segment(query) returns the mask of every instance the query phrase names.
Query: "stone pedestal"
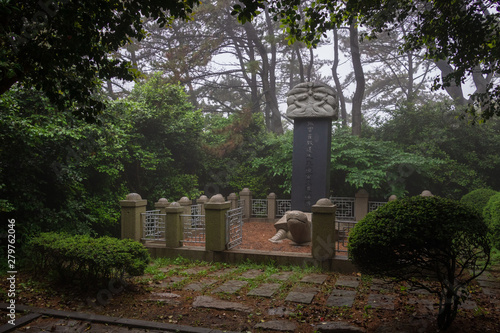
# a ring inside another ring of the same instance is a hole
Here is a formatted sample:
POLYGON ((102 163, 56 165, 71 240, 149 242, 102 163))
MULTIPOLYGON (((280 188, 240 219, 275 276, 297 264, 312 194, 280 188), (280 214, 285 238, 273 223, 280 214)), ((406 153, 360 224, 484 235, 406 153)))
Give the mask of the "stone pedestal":
POLYGON ((197 204, 200 204, 201 206, 201 210, 200 214, 203 215, 205 215, 205 205, 207 201, 208 203, 208 197, 205 195, 201 195, 199 199, 197 200, 197 204))
POLYGON ((226 213, 230 208, 231 204, 229 201, 225 201, 221 194, 217 194, 210 199, 205 205, 205 214, 206 236, 206 251, 224 251, 226 248, 226 213))
POLYGON ((183 233, 183 227, 181 215, 184 213, 184 209, 179 203, 175 202, 166 207, 166 214, 165 233, 166 247, 173 248, 182 247, 183 233))
POLYGON ((236 194, 237 193, 231 193, 230 195, 229 193, 228 199, 231 203, 231 209, 235 209, 238 208, 238 198, 236 194))
POLYGON ((121 238, 123 239, 128 238, 136 241, 140 241, 142 237, 141 218, 141 213, 145 213, 146 210, 147 200, 143 200, 139 194, 135 193, 131 193, 126 196, 126 199, 120 201, 121 211, 121 238))
POLYGON ((191 215, 191 208, 192 202, 189 198, 185 197, 182 197, 178 202, 183 209, 184 209, 184 213, 183 214, 187 215, 191 215))
POLYGON ((239 194, 241 202, 242 200, 243 202, 243 217, 247 219, 251 217, 252 197, 252 193, 248 188, 244 188, 239 194))
POLYGON ((291 209, 307 212, 311 212, 311 206, 321 198, 329 197, 331 146, 331 128, 333 119, 337 119, 338 111, 337 100, 333 90, 324 84, 316 82, 300 83, 288 93, 287 104, 287 116, 294 120, 293 164, 292 177, 291 209))
POLYGON ((369 206, 369 195, 367 191, 363 189, 360 189, 355 195, 354 215, 356 221, 360 221, 362 219, 368 214, 369 206))
POLYGON ((274 221, 276 217, 276 194, 274 193, 270 193, 267 197, 267 202, 268 208, 267 206, 268 217, 269 221, 274 222, 274 221))
POLYGON ((316 204, 312 206, 312 249, 311 249, 313 258, 320 260, 325 260, 333 258, 335 255, 335 242, 337 239, 337 232, 335 228, 335 220, 336 206, 328 199, 325 198, 318 200, 316 204))
POLYGON ((165 210, 170 204, 166 198, 160 198, 155 204, 155 209, 160 210, 160 214, 166 214, 166 210, 165 210))

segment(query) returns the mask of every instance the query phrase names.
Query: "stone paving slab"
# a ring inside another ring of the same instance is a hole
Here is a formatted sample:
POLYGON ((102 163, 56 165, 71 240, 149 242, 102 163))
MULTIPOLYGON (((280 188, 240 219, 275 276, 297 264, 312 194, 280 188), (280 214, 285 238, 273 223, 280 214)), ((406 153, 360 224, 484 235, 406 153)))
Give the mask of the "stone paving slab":
POLYGON ((477 280, 478 284, 483 288, 498 289, 500 289, 500 282, 498 282, 495 280, 477 280))
POLYGON ((306 292, 308 293, 317 292, 319 291, 319 287, 312 285, 298 285, 294 287, 293 288, 291 291, 298 292, 306 292))
POLYGON ((356 295, 356 291, 348 290, 337 289, 332 292, 326 302, 326 305, 329 306, 341 307, 345 306, 348 307, 352 307, 356 295))
POLYGON ((325 323, 318 324, 314 326, 315 332, 326 332, 347 333, 360 333, 365 332, 365 329, 343 322, 323 322, 325 323))
POLYGON ((410 297, 408 300, 408 304, 414 306, 416 314, 420 316, 425 315, 426 315, 430 312, 434 312, 434 303, 432 300, 426 299, 421 299, 414 297, 410 297))
POLYGON ((254 279, 264 274, 264 273, 262 270, 252 269, 245 272, 240 276, 241 278, 250 279, 254 279))
POLYGON ((500 297, 500 289, 484 288, 482 288, 482 292, 486 295, 492 297, 500 297))
MULTIPOLYGON (((479 276, 474 279, 478 281, 482 281, 499 282, 500 284, 500 281, 489 272, 484 272, 479 276)), ((471 273, 472 275, 472 272, 471 273)))
POLYGON ((159 272, 160 271, 164 273, 167 273, 173 269, 172 267, 161 267, 163 268, 159 268, 159 272))
POLYGON ((180 283, 187 279, 186 277, 174 276, 170 277, 169 277, 163 280, 159 283, 158 282, 158 287, 163 288, 168 288, 172 287, 175 283, 180 283))
POLYGON ((231 274, 232 273, 237 270, 235 269, 237 268, 226 268, 221 270, 215 271, 207 275, 207 276, 212 277, 220 277, 231 274))
POLYGON ((384 280, 378 279, 373 279, 371 283, 370 288, 373 291, 385 292, 389 292, 393 291, 394 287, 394 284, 390 283, 386 283, 384 280))
POLYGON ((373 294, 369 294, 367 302, 367 305, 372 307, 373 308, 387 310, 394 310, 394 302, 395 298, 393 295, 373 294))
POLYGON ((300 282, 318 284, 322 284, 327 280, 328 276, 329 275, 323 274, 308 274, 301 279, 300 282))
POLYGON ((184 270, 178 273, 185 275, 195 275, 203 271, 208 271, 209 269, 209 267, 204 266, 200 266, 198 267, 194 267, 184 270))
POLYGON ((477 308, 478 307, 476 302, 470 299, 467 300, 461 304, 460 304, 459 308, 463 309, 464 310, 473 310, 477 308))
POLYGON ((256 288, 252 289, 247 295, 252 296, 267 297, 271 297, 278 291, 282 284, 278 283, 265 283, 256 288))
POLYGON ((282 317, 287 316, 293 312, 284 307, 279 307, 277 308, 269 308, 268 311, 268 315, 273 316, 277 316, 282 317))
POLYGON ((159 302, 168 304, 173 305, 180 305, 181 302, 176 299, 181 297, 180 295, 173 293, 158 293, 152 292, 154 293, 151 293, 152 298, 145 299, 144 301, 147 302, 159 302))
POLYGON ((200 291, 209 286, 217 282, 219 280, 211 279, 202 279, 202 280, 195 282, 189 284, 184 287, 184 290, 196 291, 200 291))
POLYGON ((336 280, 335 285, 335 287, 345 287, 356 288, 358 287, 360 283, 360 279, 358 277, 350 276, 341 276, 336 280))
POLYGON ((298 303, 311 304, 314 297, 317 293, 299 292, 295 292, 291 291, 287 296, 285 300, 286 301, 298 303))
POLYGON ((199 296, 194 299, 193 306, 195 308, 209 308, 223 310, 228 310, 246 312, 252 312, 253 308, 243 304, 237 302, 233 302, 221 300, 208 296, 199 296))
POLYGON ((299 303, 310 304, 312 301, 314 297, 318 292, 318 288, 314 287, 297 286, 291 291, 289 293, 285 299, 285 301, 287 301, 299 303))
POLYGON ((285 320, 272 320, 274 321, 270 321, 256 324, 254 328, 258 329, 285 332, 294 332, 296 328, 295 324, 289 321, 285 320))
POLYGON ((407 289, 408 293, 415 295, 429 295, 431 294, 428 290, 424 289, 407 289))
POLYGON ((246 286, 248 283, 247 281, 233 280, 229 280, 211 292, 214 293, 220 293, 218 292, 233 294, 237 292, 242 288, 246 286))
POLYGON ((294 273, 295 272, 279 272, 281 273, 277 273, 270 276, 269 279, 277 280, 280 281, 285 281, 289 279, 294 273))

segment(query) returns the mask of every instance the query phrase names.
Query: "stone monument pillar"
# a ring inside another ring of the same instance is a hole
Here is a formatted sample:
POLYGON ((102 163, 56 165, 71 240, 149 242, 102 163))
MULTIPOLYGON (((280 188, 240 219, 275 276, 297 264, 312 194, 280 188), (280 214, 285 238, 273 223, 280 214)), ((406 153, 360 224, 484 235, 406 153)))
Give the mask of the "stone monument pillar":
POLYGON ((338 102, 334 91, 325 84, 317 82, 308 82, 299 84, 289 91, 287 99, 287 116, 294 120, 293 165, 292 176, 291 209, 310 213, 312 205, 322 198, 329 197, 331 142, 332 120, 336 120, 338 116, 338 102))

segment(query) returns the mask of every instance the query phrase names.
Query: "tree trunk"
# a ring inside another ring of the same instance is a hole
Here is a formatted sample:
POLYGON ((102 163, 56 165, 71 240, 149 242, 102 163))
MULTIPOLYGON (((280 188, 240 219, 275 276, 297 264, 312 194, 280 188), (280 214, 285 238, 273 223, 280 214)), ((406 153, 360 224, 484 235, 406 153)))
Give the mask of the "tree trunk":
POLYGON ((408 68, 408 73, 407 96, 407 102, 409 103, 413 103, 414 97, 414 73, 413 58, 413 54, 410 50, 407 54, 408 68))
POLYGON ((273 21, 270 16, 268 10, 266 10, 265 15, 271 48, 271 59, 269 69, 269 98, 271 102, 271 130, 275 133, 279 134, 283 134, 283 130, 277 97, 276 84, 276 74, 277 52, 275 36, 275 32, 273 26, 273 21))
POLYGON ((297 60, 299 68, 299 71, 300 83, 305 82, 304 72, 304 68, 303 64, 302 57, 300 50, 299 43, 295 43, 293 47, 294 51, 295 52, 297 56, 297 60))
POLYGON ((281 123, 281 116, 280 114, 275 91, 275 87, 271 87, 269 61, 266 48, 258 36, 254 26, 250 22, 246 22, 243 26, 248 36, 253 42, 262 59, 261 76, 265 101, 266 118, 267 122, 268 130, 278 134, 283 134, 283 129, 281 123))
POLYGON ((365 81, 364 74, 361 62, 361 58, 359 46, 358 31, 356 24, 356 19, 351 24, 349 29, 350 33, 350 48, 356 83, 356 88, 353 96, 352 103, 352 134, 358 136, 362 135, 361 134, 362 114, 361 110, 362 102, 364 94, 365 86, 365 81))
POLYGON ((312 75, 312 71, 314 63, 314 55, 313 48, 310 48, 309 50, 310 56, 308 68, 307 75, 307 81, 310 82, 311 82, 312 75))
POLYGON ((340 102, 340 116, 342 120, 342 125, 347 127, 347 115, 345 102, 345 98, 343 94, 342 88, 339 77, 337 72, 339 61, 338 38, 338 34, 337 29, 333 29, 334 43, 334 59, 332 67, 332 74, 335 84, 337 96, 340 102))
MULTIPOLYGON (((464 97, 461 85, 457 85, 455 81, 451 80, 449 85, 444 87, 446 91, 456 104, 460 105, 464 105, 468 102, 464 97)), ((453 68, 444 60, 440 60, 436 62, 436 66, 440 69, 443 82, 445 77, 453 72, 453 68)))
MULTIPOLYGON (((242 39, 237 37, 234 32, 236 28, 231 25, 228 26, 227 32, 233 41, 235 50, 240 66, 243 77, 247 84, 250 89, 250 93, 251 97, 250 106, 253 114, 254 113, 260 112, 260 101, 258 89, 257 78, 257 74, 255 71, 251 71, 249 76, 247 70, 245 67, 245 58, 241 50, 245 46, 240 46, 242 39)), ((247 37, 246 46, 250 63, 256 62, 255 55, 255 50, 252 39, 248 35, 247 37)), ((232 17, 228 17, 226 21, 232 23, 232 17)))

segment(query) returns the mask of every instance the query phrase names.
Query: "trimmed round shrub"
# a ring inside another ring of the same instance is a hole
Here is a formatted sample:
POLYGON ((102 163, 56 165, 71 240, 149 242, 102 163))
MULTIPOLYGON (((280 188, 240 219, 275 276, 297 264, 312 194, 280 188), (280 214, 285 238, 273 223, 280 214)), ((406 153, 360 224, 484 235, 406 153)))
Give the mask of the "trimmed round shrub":
POLYGON ((440 307, 438 317, 438 326, 445 330, 455 318, 460 303, 467 294, 467 286, 472 280, 483 272, 489 260, 490 248, 487 225, 479 212, 468 205, 460 202, 438 197, 424 197, 418 196, 390 202, 369 214, 356 225, 349 236, 348 250, 350 258, 361 272, 384 278, 393 278, 399 281, 405 281, 438 295, 440 299, 440 307), (421 282, 429 278, 434 279, 441 283, 432 286, 421 282))
POLYGON ((498 249, 500 249, 500 192, 490 198, 483 211, 483 215, 486 223, 490 229, 491 236, 492 240, 492 244, 498 249))
POLYGON ((479 210, 482 214, 484 208, 487 204, 490 198, 494 195, 498 193, 498 192, 491 189, 477 189, 468 193, 461 198, 461 202, 468 204, 474 207, 479 210))

